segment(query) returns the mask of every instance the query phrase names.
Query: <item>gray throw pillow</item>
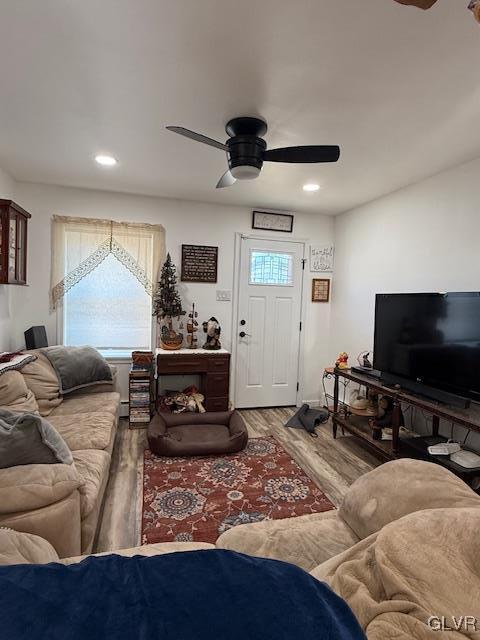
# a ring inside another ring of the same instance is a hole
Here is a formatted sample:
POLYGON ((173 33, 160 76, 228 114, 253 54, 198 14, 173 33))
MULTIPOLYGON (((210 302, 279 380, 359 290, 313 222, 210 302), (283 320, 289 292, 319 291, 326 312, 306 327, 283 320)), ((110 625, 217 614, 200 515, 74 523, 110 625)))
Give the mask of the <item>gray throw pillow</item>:
POLYGON ((42 353, 48 358, 56 373, 59 381, 60 394, 65 395, 79 389, 108 382, 112 382, 112 373, 108 364, 98 351, 92 347, 87 346, 77 347, 55 346, 42 349, 42 353))
POLYGON ((20 465, 35 464, 55 464, 59 463, 72 464, 73 458, 69 448, 61 436, 49 422, 37 414, 29 413, 21 413, 0 409, 0 468, 7 468, 20 465))

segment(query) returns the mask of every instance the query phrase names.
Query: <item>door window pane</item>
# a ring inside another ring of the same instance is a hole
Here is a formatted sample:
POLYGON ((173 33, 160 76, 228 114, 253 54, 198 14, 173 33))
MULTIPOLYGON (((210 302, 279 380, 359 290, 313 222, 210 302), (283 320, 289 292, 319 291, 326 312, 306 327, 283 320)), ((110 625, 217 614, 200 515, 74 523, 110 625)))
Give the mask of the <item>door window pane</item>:
POLYGON ((271 252, 265 251, 251 250, 250 284, 259 285, 293 286, 293 255, 288 253, 271 252))

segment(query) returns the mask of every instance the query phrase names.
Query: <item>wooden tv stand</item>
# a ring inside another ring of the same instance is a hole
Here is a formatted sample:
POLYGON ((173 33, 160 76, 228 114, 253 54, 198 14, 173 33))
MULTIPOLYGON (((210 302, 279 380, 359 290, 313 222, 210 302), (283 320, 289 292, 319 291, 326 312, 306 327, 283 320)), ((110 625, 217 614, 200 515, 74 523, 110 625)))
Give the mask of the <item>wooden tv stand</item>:
POLYGON ((327 371, 327 375, 334 375, 334 402, 332 415, 333 435, 336 439, 338 427, 360 438, 372 449, 386 460, 402 457, 418 457, 439 463, 467 481, 480 475, 480 469, 466 469, 452 461, 447 457, 428 455, 427 446, 446 440, 439 435, 440 420, 444 420, 451 424, 458 425, 470 430, 480 433, 480 406, 472 404, 468 409, 453 408, 403 390, 399 386, 388 387, 376 378, 346 370, 336 368, 327 371), (392 424, 392 440, 374 440, 368 420, 371 416, 359 416, 352 413, 347 403, 340 401, 339 394, 340 378, 344 384, 349 382, 373 390, 378 394, 392 398, 394 405, 392 424), (417 408, 432 416, 432 432, 430 437, 400 438, 401 415, 402 406, 417 408))

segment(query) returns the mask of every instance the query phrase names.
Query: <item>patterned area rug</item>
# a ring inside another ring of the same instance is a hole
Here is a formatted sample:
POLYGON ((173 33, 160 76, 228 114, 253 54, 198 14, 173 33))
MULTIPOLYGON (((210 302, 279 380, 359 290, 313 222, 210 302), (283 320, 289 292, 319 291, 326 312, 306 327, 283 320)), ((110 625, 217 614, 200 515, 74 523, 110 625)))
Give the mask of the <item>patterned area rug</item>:
POLYGON ((214 543, 220 534, 237 525, 266 520, 286 518, 331 510, 335 507, 330 501, 277 442, 273 437, 252 438, 242 453, 218 457, 171 458, 154 456, 150 451, 145 451, 142 532, 142 544, 177 541, 198 541, 214 543))

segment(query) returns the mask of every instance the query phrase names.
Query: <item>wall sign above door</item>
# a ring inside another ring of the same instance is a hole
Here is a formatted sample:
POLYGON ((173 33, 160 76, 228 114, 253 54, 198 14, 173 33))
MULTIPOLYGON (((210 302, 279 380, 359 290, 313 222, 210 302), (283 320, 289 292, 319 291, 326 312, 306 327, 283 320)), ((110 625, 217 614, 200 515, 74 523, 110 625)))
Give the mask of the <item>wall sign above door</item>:
POLYGON ((294 216, 289 214, 271 213, 269 212, 253 211, 252 220, 252 228, 271 231, 275 231, 291 233, 293 230, 293 224, 294 216))
POLYGON ((217 283, 218 254, 218 247, 212 246, 186 245, 182 245, 181 281, 188 282, 194 282, 217 283))

